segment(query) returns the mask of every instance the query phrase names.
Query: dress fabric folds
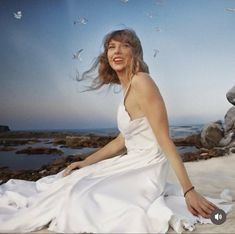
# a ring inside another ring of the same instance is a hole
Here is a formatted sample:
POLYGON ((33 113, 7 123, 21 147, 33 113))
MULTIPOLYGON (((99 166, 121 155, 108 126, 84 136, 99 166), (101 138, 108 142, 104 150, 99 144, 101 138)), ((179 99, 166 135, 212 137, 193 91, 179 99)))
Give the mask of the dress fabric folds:
MULTIPOLYGON (((0 186, 0 232, 6 233, 13 232, 28 232, 47 228, 52 231, 63 233, 78 233, 82 232, 105 233, 166 233, 170 226, 178 233, 188 230, 193 231, 195 223, 212 223, 209 219, 193 216, 187 209, 182 192, 176 185, 167 183, 168 169, 168 161, 157 142, 146 117, 132 120, 125 108, 124 97, 119 106, 117 115, 118 127, 124 137, 127 150, 125 154, 119 155, 74 171, 68 176, 62 177, 63 170, 57 174, 42 178, 34 182, 12 179, 0 186)), ((219 204, 224 200, 207 198, 227 212, 231 209, 230 205, 219 204)))

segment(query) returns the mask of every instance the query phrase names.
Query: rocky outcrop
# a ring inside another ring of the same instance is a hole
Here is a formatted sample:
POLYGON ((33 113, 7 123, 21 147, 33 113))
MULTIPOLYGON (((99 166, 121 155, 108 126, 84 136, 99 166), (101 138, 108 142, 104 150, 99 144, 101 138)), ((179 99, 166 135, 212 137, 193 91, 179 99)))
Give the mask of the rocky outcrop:
POLYGON ((8 146, 0 146, 0 151, 12 151, 16 150, 16 148, 8 146))
POLYGON ((0 139, 0 145, 7 146, 16 146, 28 144, 32 144, 37 142, 41 142, 39 140, 25 139, 9 139, 5 138, 7 139, 0 139))
POLYGON ((194 161, 202 160, 206 160, 213 157, 218 157, 226 155, 230 153, 230 152, 229 148, 224 148, 216 147, 212 149, 210 149, 202 148, 195 152, 189 152, 181 154, 181 159, 182 157, 183 162, 194 161))
POLYGON ((78 148, 87 147, 98 148, 102 147, 112 140, 114 139, 114 137, 108 136, 96 136, 92 134, 84 136, 67 136, 66 139, 66 146, 72 148, 78 148))
POLYGON ((235 86, 233 86, 227 93, 226 95, 227 99, 231 104, 235 105, 235 86))
POLYGON ((0 132, 9 132, 10 130, 10 128, 8 126, 0 125, 0 132))
POLYGON ((208 124, 204 126, 201 132, 201 142, 202 146, 208 149, 210 149, 219 145, 219 143, 222 139, 224 136, 224 131, 223 126, 221 121, 216 121, 218 122, 213 122, 208 124))
POLYGON ((36 148, 29 147, 18 151, 16 151, 16 154, 53 154, 62 155, 63 153, 64 152, 55 148, 46 148, 44 147, 36 148))
MULTIPOLYGON (((0 168, 0 184, 7 182, 10 179, 20 179, 24 180, 35 181, 43 177, 55 174, 61 171, 67 166, 71 163, 77 161, 81 160, 81 159, 80 155, 76 156, 70 155, 68 156, 54 160, 53 162, 48 165, 45 165, 40 168, 36 170, 12 170, 6 167, 4 167, 0 168)), ((82 156, 83 158, 87 157, 88 154, 83 154, 82 156)))
MULTIPOLYGON (((172 139, 177 146, 182 146, 196 148, 188 152, 182 151, 180 152, 185 152, 180 154, 184 162, 199 160, 205 160, 214 157, 224 156, 235 152, 235 107, 231 107, 226 114, 224 120, 224 124, 220 121, 212 122, 204 126, 199 134, 194 134, 184 138, 172 139)), ((79 148, 84 147, 100 148, 115 138, 115 136, 102 136, 91 134, 83 134, 67 132, 5 132, 0 134, 0 145, 2 145, 1 150, 12 150, 11 146, 15 146, 23 144, 29 144, 32 139, 36 140, 39 138, 44 138, 51 139, 47 142, 54 145, 60 145, 63 147, 79 148)), ((5 167, 0 169, 0 183, 3 183, 12 178, 28 180, 36 180, 48 175, 55 174, 64 169, 70 163, 78 160, 82 160, 92 153, 84 154, 77 156, 72 156, 62 157, 52 162, 48 165, 46 165, 37 170, 26 170, 14 171, 5 167)), ((62 154, 58 149, 48 148, 35 148, 29 147, 21 151, 17 151, 23 153, 29 153, 44 154, 51 153, 62 154)), ((234 105, 234 86, 226 95, 229 101, 234 105)))
MULTIPOLYGON (((208 124, 204 126, 200 134, 195 136, 195 135, 184 138, 174 140, 175 144, 178 145, 182 144, 185 145, 196 146, 199 150, 196 152, 189 152, 181 154, 183 161, 189 161, 203 159, 207 159, 213 157, 223 156, 230 153, 235 153, 235 108, 233 105, 227 112, 224 118, 224 124, 220 121, 213 122, 208 124)), ((226 96, 228 100, 231 104, 235 105, 235 85, 227 92, 226 96)))
POLYGON ((66 142, 65 138, 56 138, 55 140, 54 138, 53 145, 66 145, 66 142))
POLYGON ((194 134, 183 138, 179 138, 173 139, 174 142, 176 146, 194 146, 198 148, 201 148, 202 147, 201 140, 201 135, 199 134, 194 134))
POLYGON ((231 131, 234 132, 235 132, 235 107, 231 107, 227 112, 224 118, 225 132, 226 135, 230 133, 231 131))
MULTIPOLYGON (((224 136, 221 140, 219 144, 219 146, 225 146, 231 148, 231 152, 233 152, 235 143, 235 108, 234 106, 230 108, 225 115, 224 120, 224 136)), ((228 100, 231 104, 235 105, 235 86, 234 86, 227 92, 226 96, 228 100)))

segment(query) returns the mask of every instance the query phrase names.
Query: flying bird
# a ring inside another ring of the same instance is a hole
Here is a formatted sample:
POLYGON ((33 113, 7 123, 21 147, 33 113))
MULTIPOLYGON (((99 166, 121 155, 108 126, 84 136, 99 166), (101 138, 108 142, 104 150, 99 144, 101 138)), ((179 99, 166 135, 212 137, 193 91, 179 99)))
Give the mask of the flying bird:
POLYGON ((153 57, 155 58, 160 51, 158 49, 154 49, 154 53, 153 57))
POLYGON ((79 61, 83 60, 81 58, 81 53, 82 53, 84 49, 81 49, 74 54, 73 55, 73 59, 78 59, 79 61))
POLYGON ((235 8, 226 8, 225 10, 229 12, 235 13, 235 8))
POLYGON ((76 20, 74 21, 74 25, 78 23, 79 24, 83 24, 83 25, 87 24, 88 21, 89 20, 84 17, 80 17, 79 15, 78 20, 76 20))
POLYGON ((150 18, 151 19, 155 18, 155 13, 151 12, 145 12, 146 16, 150 18))
POLYGON ((22 17, 22 12, 21 11, 17 11, 17 13, 13 13, 14 17, 17 19, 21 19, 22 17))

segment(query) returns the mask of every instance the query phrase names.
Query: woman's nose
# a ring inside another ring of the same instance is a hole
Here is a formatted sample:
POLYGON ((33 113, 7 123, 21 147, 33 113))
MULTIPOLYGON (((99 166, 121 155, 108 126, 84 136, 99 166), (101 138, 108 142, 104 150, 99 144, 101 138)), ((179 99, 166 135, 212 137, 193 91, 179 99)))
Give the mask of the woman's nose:
POLYGON ((120 46, 116 46, 114 52, 115 53, 120 53, 121 51, 121 47, 120 46))

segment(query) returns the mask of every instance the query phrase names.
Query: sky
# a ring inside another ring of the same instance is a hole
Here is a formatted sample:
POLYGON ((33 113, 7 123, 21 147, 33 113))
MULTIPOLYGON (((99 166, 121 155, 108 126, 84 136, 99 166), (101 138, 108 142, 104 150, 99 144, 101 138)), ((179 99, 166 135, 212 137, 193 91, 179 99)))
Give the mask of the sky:
POLYGON ((108 32, 126 27, 134 29, 141 40, 144 53, 144 59, 149 67, 151 76, 158 86, 165 101, 170 125, 205 124, 212 121, 223 120, 224 116, 231 105, 226 98, 226 92, 235 84, 235 0, 115 0, 0 0, 0 125, 8 125, 11 130, 26 130, 98 128, 112 128, 117 126, 116 119, 118 105, 122 96, 122 92, 119 86, 105 87, 101 91, 83 92, 85 83, 79 82, 75 79, 77 72, 81 73, 90 68, 92 62, 102 51, 102 40, 108 32), (83 48, 80 58, 75 60, 72 55, 83 48), (85 18, 85 23, 80 22, 85 18))

